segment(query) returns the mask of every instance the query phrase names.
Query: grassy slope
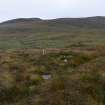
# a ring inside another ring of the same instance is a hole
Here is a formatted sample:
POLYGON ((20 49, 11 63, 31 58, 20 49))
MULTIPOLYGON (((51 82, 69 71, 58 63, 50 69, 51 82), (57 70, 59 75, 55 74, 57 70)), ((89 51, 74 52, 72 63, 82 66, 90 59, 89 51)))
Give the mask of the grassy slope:
POLYGON ((100 45, 104 45, 105 43, 105 18, 103 17, 93 17, 89 18, 84 18, 78 19, 80 18, 75 19, 69 18, 64 19, 46 20, 28 19, 18 19, 5 22, 1 24, 0 25, 0 48, 40 48, 60 48, 69 47, 72 45, 74 46, 79 44, 80 45, 100 45))

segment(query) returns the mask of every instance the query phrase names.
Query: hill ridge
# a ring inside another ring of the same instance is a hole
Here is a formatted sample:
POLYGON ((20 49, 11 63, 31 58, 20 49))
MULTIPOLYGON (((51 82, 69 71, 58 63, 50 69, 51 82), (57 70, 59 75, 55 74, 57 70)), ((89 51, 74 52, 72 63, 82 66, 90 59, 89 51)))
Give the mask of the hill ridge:
POLYGON ((10 48, 66 48, 73 46, 85 46, 90 45, 92 46, 103 45, 101 46, 105 45, 105 17, 101 16, 95 16, 97 17, 92 17, 74 18, 61 18, 46 20, 38 18, 22 18, 10 20, 0 23, 0 49, 3 48, 9 49, 10 48))

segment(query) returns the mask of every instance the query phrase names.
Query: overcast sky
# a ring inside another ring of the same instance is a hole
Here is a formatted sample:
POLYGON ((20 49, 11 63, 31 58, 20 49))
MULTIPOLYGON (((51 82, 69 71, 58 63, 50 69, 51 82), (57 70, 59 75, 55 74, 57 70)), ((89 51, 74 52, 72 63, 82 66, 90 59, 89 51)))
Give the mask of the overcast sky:
POLYGON ((79 17, 96 16, 105 16, 105 0, 0 0, 0 21, 4 21, 10 19, 18 18, 22 18, 27 17, 25 18, 38 17, 44 19, 60 18, 67 17, 79 17))

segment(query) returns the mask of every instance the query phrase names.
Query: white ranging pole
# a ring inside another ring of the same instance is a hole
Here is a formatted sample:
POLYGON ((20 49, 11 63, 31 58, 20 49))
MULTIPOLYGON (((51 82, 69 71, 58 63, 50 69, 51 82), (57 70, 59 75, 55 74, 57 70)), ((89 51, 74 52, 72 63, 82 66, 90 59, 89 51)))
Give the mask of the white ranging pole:
POLYGON ((42 49, 42 54, 45 55, 46 53, 46 49, 42 49))

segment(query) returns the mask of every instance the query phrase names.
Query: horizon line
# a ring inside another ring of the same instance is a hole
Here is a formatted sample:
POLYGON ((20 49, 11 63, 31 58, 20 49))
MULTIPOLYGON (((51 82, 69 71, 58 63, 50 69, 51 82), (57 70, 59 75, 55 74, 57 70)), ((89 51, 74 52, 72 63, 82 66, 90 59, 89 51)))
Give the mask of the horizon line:
POLYGON ((36 19, 45 20, 49 20, 62 19, 69 19, 69 18, 73 19, 86 18, 99 17, 105 17, 105 16, 100 16, 96 15, 98 16, 82 16, 78 17, 80 16, 76 17, 60 17, 52 18, 48 18, 36 17, 20 17, 8 19, 6 19, 2 21, 0 21, 0 23, 2 23, 13 20, 24 19, 36 19))

